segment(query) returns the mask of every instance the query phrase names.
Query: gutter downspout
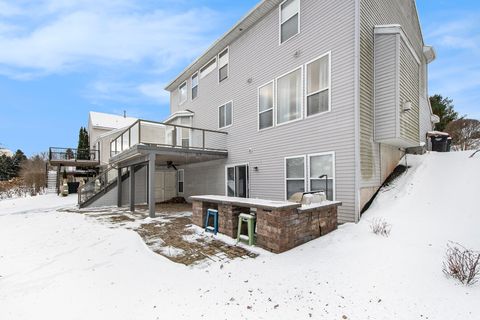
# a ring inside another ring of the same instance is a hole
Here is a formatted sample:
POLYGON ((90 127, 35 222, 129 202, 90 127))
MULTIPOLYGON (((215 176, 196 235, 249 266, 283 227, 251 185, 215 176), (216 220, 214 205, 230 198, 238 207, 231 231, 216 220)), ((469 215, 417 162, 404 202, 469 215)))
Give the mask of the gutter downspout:
POLYGON ((354 156, 355 168, 354 170, 355 174, 354 178, 355 200, 354 208, 355 212, 355 222, 360 221, 360 175, 361 171, 360 152, 360 92, 359 88, 360 84, 360 0, 355 0, 355 21, 354 44, 354 118, 355 116, 354 123, 355 145, 354 156))

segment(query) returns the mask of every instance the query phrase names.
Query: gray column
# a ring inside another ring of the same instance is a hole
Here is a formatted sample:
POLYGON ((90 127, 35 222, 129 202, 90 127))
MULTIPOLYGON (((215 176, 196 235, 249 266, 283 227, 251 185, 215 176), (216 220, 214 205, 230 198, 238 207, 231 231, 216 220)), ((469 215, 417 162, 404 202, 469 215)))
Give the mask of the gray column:
POLYGON ((149 216, 152 218, 156 217, 155 216, 155 206, 156 208, 155 198, 155 154, 151 154, 149 155, 148 166, 148 198, 149 216))
POLYGON ((120 207, 122 206, 122 176, 121 174, 122 170, 123 169, 119 168, 117 170, 117 206, 120 207))
POLYGON ((129 185, 130 203, 130 210, 131 212, 135 212, 135 168, 134 166, 130 166, 129 169, 130 172, 129 177, 129 185))

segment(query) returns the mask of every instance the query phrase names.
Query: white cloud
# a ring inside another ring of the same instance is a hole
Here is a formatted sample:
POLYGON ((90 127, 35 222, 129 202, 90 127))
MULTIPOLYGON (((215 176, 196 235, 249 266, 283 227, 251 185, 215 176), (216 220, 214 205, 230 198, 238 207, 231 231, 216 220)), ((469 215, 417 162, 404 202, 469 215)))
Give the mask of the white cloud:
POLYGON ((165 84, 156 82, 154 83, 145 83, 138 86, 138 90, 144 95, 148 97, 150 97, 161 103, 169 103, 170 99, 169 93, 165 90, 164 91, 165 84))
POLYGON ((477 30, 480 30, 480 15, 464 12, 450 12, 447 14, 438 13, 443 17, 440 26, 436 18, 426 29, 426 42, 435 46, 437 53, 437 59, 430 66, 429 78, 430 82, 430 94, 437 93, 453 98, 456 109, 462 114, 466 114, 469 116, 479 118, 478 103, 478 92, 480 92, 480 43, 480 35, 477 30))
POLYGON ((182 61, 190 60, 201 52, 211 41, 210 34, 215 26, 217 15, 214 11, 203 8, 193 8, 185 12, 172 12, 165 10, 156 10, 148 12, 129 11, 121 9, 133 5, 127 1, 121 1, 119 7, 105 5, 101 6, 96 1, 88 0, 79 2, 50 0, 46 10, 57 13, 52 18, 51 14, 29 32, 12 33, 13 24, 9 23, 9 33, 6 27, 0 28, 0 65, 6 74, 38 73, 40 75, 82 70, 87 66, 111 66, 120 64, 133 65, 148 61, 159 70, 167 70, 182 61))

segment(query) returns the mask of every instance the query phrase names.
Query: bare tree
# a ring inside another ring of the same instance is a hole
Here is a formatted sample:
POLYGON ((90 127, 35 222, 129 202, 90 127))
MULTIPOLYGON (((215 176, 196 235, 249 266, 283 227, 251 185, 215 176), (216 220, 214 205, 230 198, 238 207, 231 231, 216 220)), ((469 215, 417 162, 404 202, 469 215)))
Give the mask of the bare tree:
POLYGON ((44 155, 40 154, 41 155, 36 155, 27 160, 22 163, 21 168, 21 178, 23 179, 25 186, 32 189, 32 194, 35 195, 42 191, 46 184, 46 162, 44 158, 44 155))
POLYGON ((445 131, 449 133, 452 138, 454 144, 458 149, 463 150, 469 150, 476 149, 480 148, 480 121, 473 119, 460 119, 453 121, 448 124, 445 131))

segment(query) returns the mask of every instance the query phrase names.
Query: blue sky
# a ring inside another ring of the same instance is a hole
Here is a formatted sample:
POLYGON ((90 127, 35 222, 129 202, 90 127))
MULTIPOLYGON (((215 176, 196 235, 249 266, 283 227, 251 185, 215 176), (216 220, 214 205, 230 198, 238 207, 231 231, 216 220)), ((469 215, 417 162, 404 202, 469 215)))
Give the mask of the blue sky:
MULTIPOLYGON (((87 124, 89 110, 121 114, 126 110, 128 115, 155 120, 163 120, 168 114, 168 96, 162 87, 256 4, 257 0, 228 1, 224 0, 35 0, 0 0, 0 144, 12 150, 22 149, 29 155, 47 150, 49 146, 76 146, 79 127, 87 124)), ((418 0, 417 3, 426 43, 435 46, 438 59, 430 65, 430 94, 437 93, 453 98, 457 111, 480 120, 480 2, 471 0, 418 0)))

